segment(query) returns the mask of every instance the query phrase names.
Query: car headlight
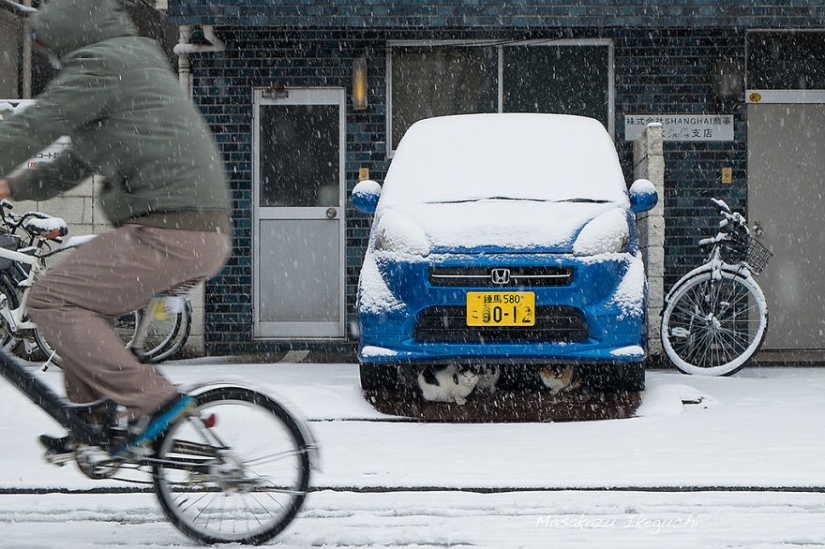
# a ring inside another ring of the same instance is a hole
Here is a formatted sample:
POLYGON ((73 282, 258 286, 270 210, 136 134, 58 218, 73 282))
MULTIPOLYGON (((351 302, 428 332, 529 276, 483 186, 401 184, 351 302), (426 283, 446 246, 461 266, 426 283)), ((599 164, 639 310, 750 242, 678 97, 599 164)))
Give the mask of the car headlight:
POLYGON ((580 232, 573 246, 574 255, 587 256, 598 255, 608 253, 616 253, 625 251, 629 243, 629 229, 626 215, 623 210, 616 208, 605 212, 589 222, 580 232))
POLYGON ((389 252, 426 257, 430 252, 430 245, 426 235, 422 228, 405 215, 392 211, 387 211, 376 220, 375 250, 389 252))

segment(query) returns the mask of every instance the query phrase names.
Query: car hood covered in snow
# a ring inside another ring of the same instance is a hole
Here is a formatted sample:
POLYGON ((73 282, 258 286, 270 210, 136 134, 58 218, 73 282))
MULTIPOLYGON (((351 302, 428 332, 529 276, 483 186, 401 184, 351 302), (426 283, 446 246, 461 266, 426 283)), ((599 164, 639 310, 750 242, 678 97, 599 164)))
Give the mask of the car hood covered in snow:
POLYGON ((434 118, 417 122, 406 133, 397 150, 380 193, 375 219, 385 243, 396 251, 509 250, 563 252, 574 251, 578 235, 590 222, 609 239, 626 237, 630 204, 625 182, 612 139, 599 122, 585 117, 550 114, 478 114, 434 118))
POLYGON ((533 252, 562 253, 573 252, 576 240, 583 228, 591 222, 600 224, 599 231, 607 238, 620 238, 627 233, 626 211, 613 203, 551 202, 524 200, 487 199, 462 203, 411 204, 383 209, 376 220, 382 237, 395 251, 414 253, 423 248, 432 253, 469 252, 533 252))

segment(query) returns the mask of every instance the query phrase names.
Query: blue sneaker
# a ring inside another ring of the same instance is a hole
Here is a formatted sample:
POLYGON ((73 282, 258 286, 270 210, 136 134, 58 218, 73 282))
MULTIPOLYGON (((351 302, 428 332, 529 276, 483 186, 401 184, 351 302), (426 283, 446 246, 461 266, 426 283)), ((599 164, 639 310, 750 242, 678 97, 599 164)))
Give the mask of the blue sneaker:
POLYGON ((142 454, 146 447, 166 433, 170 426, 182 418, 192 414, 196 408, 196 400, 188 395, 180 394, 168 402, 159 410, 150 416, 143 416, 133 423, 127 428, 125 439, 122 443, 111 448, 110 454, 114 457, 128 458, 132 455, 142 454))

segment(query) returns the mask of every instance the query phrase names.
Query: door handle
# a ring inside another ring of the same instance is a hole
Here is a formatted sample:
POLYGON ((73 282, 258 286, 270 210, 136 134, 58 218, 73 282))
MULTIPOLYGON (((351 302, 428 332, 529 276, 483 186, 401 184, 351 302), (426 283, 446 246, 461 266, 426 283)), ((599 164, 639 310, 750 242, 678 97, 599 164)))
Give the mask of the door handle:
POLYGON ((337 216, 337 209, 332 207, 328 207, 326 211, 326 217, 329 219, 335 219, 337 216))

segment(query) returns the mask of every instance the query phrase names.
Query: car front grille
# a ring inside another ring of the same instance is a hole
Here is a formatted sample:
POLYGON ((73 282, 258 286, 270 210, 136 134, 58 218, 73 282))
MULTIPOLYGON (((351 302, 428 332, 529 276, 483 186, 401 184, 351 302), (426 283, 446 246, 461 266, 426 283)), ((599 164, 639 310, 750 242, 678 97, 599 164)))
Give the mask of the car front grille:
POLYGON ((431 266, 428 274, 430 284, 434 286, 451 287, 554 287, 571 285, 573 276, 573 267, 544 266, 486 267, 469 267, 431 266))
POLYGON ((460 306, 440 306, 426 309, 416 325, 413 338, 422 343, 436 342, 443 343, 526 343, 549 342, 579 342, 587 339, 589 335, 586 323, 578 311, 572 307, 562 306, 537 306, 535 325, 530 327, 506 327, 497 326, 489 327, 467 326, 465 308, 460 306))

